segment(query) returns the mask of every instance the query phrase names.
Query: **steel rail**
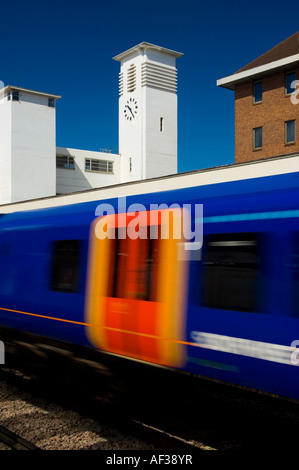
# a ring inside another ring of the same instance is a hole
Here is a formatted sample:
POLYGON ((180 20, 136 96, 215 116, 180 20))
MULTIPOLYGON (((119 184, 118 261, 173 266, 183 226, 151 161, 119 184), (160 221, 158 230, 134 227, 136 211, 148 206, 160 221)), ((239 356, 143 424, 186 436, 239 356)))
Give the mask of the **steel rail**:
POLYGON ((9 447, 13 450, 41 450, 41 449, 32 443, 26 440, 8 429, 0 425, 0 441, 9 447))

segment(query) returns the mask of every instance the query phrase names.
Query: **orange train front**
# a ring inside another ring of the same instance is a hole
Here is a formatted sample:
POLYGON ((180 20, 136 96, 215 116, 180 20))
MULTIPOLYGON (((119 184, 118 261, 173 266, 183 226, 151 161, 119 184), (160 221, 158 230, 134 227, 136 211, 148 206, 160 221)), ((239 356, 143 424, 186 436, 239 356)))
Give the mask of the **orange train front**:
POLYGON ((110 215, 96 219, 91 227, 89 256, 86 312, 87 334, 93 346, 102 350, 140 360, 178 368, 183 367, 186 362, 186 325, 185 312, 187 275, 181 251, 184 250, 181 232, 181 209, 171 210, 166 209, 155 213, 143 212, 138 221, 139 234, 130 227, 136 218, 136 213, 110 215), (99 236, 99 225, 106 228, 106 236, 99 236))

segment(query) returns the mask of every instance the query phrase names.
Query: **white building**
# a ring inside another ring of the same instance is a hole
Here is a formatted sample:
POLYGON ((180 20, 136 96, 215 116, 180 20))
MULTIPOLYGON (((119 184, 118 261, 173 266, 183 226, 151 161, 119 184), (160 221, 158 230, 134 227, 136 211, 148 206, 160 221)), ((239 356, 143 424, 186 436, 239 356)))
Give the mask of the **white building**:
POLYGON ((56 194, 62 194, 113 185, 120 182, 120 158, 119 154, 115 154, 102 152, 89 151, 77 149, 56 147, 56 194))
POLYGON ((50 196, 56 193, 56 163, 55 126, 55 102, 58 96, 38 92, 21 88, 8 86, 0 90, 0 204, 28 199, 50 196))
POLYGON ((121 182, 132 181, 177 173, 177 72, 175 66, 175 60, 183 54, 146 43, 141 44, 113 58, 121 62, 119 93, 119 150, 121 157, 121 182))
POLYGON ((55 103, 60 96, 10 86, 0 89, 0 204, 4 204, 75 192, 93 188, 99 188, 120 183, 168 175, 177 173, 177 80, 176 59, 183 54, 144 42, 113 58, 120 62, 119 99, 119 153, 98 152, 56 147, 56 126, 55 103))

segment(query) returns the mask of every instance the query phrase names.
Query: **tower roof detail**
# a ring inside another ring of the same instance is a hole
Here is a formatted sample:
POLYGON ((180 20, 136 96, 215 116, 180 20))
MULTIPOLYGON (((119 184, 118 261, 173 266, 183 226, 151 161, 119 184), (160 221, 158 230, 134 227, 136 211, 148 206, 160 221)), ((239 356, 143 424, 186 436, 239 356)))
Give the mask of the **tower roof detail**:
POLYGON ((37 91, 29 89, 19 87, 10 85, 8 85, 0 89, 0 94, 14 90, 23 92, 38 95, 42 95, 51 98, 56 99, 56 100, 61 98, 61 96, 47 93, 37 91))
POLYGON ((114 60, 122 62, 125 59, 136 52, 148 49, 155 50, 155 51, 170 55, 176 58, 183 56, 183 54, 175 51, 145 42, 143 42, 139 44, 114 57, 113 58, 114 60))

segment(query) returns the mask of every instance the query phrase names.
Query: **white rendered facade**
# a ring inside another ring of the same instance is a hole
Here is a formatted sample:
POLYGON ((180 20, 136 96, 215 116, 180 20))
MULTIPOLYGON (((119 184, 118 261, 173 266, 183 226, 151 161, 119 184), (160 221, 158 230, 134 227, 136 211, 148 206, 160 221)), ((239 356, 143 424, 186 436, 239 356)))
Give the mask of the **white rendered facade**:
POLYGON ((120 170, 119 155, 110 153, 89 151, 76 149, 57 147, 56 152, 58 162, 59 157, 68 157, 64 160, 68 168, 59 168, 59 164, 57 162, 56 181, 56 190, 57 194, 62 194, 75 192, 100 187, 108 186, 119 183, 120 179, 120 170), (93 162, 101 166, 97 171, 93 171, 92 166, 89 164, 93 162), (103 164, 102 162, 107 162, 107 168, 112 171, 101 171, 103 164), (71 161, 69 157, 73 159, 71 161))
POLYGON ((121 159, 121 182, 132 181, 177 173, 177 73, 175 65, 176 59, 183 54, 144 42, 113 58, 121 62, 119 85, 119 151, 121 159))
POLYGON ((0 204, 49 196, 56 194, 56 168, 55 157, 56 153, 55 138, 55 102, 59 97, 55 95, 51 95, 21 88, 8 86, 0 90, 0 204))
POLYGON ((60 96, 10 86, 0 89, 0 205, 104 187, 126 182, 138 181, 177 173, 177 73, 175 65, 176 59, 183 54, 144 42, 113 58, 121 63, 119 109, 119 154, 56 147, 56 114, 55 103, 60 96))

